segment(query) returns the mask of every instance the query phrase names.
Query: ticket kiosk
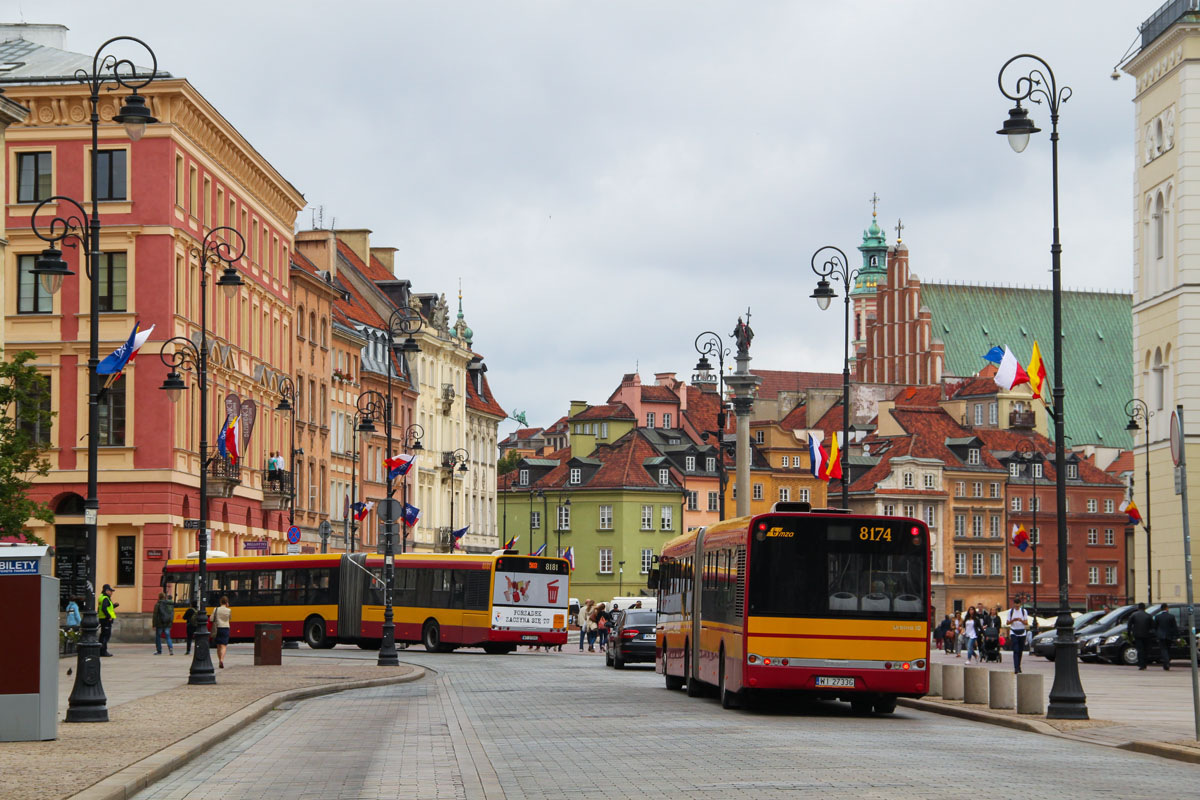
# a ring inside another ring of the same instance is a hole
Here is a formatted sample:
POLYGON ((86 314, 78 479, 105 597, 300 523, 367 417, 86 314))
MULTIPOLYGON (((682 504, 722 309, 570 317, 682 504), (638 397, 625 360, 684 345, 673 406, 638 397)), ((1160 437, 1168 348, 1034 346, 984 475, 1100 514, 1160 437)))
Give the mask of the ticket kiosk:
POLYGON ((51 548, 44 546, 0 546, 0 609, 11 610, 5 616, 5 640, 0 652, 0 741, 50 740, 57 737, 59 618, 58 612, 59 580, 53 576, 51 548))

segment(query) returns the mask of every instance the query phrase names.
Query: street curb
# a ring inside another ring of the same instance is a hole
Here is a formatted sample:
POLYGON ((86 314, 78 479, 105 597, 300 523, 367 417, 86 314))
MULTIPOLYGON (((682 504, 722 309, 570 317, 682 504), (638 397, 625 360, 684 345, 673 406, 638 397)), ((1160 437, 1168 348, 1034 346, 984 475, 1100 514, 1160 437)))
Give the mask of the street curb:
POLYGON ((251 724, 282 703, 351 690, 398 684, 419 680, 427 674, 425 669, 411 664, 413 673, 398 676, 324 684, 279 692, 266 696, 201 730, 112 774, 80 792, 70 796, 66 800, 126 800, 150 785, 164 778, 216 744, 251 724))
POLYGON ((1200 749, 1164 743, 1163 742, 1144 741, 1133 741, 1118 745, 1119 749, 1127 750, 1190 763, 1200 763, 1200 749))

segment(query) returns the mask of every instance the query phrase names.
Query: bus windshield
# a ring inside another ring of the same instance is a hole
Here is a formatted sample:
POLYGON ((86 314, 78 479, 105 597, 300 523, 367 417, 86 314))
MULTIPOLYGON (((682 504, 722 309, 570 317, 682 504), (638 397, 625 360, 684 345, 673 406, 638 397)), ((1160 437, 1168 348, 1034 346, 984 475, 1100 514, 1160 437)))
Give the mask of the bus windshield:
POLYGON ((880 518, 849 520, 794 517, 766 518, 755 521, 750 550, 749 612, 754 615, 869 618, 924 620, 928 616, 925 601, 929 570, 927 544, 928 538, 923 527, 915 537, 911 532, 913 523, 880 518))

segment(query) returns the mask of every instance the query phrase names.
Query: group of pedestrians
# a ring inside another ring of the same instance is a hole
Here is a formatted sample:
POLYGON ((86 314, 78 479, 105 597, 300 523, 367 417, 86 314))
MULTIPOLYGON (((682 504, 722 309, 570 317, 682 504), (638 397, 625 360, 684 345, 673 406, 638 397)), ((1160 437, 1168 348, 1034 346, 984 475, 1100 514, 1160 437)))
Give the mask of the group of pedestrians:
POLYGON ((1005 626, 1009 631, 1008 641, 1013 654, 1014 672, 1021 673, 1021 657, 1028 644, 1030 616, 1023 608, 1022 601, 1018 599, 1006 613, 998 605, 992 613, 981 603, 975 607, 968 607, 965 613, 957 611, 952 615, 945 615, 934 631, 934 645, 948 654, 952 653, 960 659, 965 649, 968 663, 978 663, 981 659, 984 636, 994 635, 998 638, 1000 629, 1005 626))
POLYGON ((1134 641, 1137 653, 1139 670, 1146 670, 1149 651, 1156 639, 1160 650, 1160 658, 1163 670, 1170 670, 1170 646, 1178 634, 1178 623, 1165 605, 1157 614, 1152 616, 1147 612, 1145 603, 1138 603, 1137 610, 1129 617, 1128 630, 1134 641))
POLYGON ((596 604, 590 599, 586 599, 578 615, 580 630, 579 650, 583 651, 586 638, 588 652, 595 652, 597 640, 602 651, 606 647, 613 620, 613 611, 608 611, 604 602, 596 604))

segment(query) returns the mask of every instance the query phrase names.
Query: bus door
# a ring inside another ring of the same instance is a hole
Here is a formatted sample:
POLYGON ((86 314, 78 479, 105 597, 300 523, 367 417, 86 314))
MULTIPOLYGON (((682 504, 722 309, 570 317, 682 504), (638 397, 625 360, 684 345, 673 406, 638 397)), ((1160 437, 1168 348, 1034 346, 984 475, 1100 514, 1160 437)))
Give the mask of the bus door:
POLYGON ((684 605, 691 619, 688 626, 690 645, 689 659, 691 675, 685 675, 685 680, 690 680, 693 675, 698 676, 701 662, 701 607, 703 572, 703 545, 706 529, 701 527, 697 532, 695 543, 694 560, 690 585, 690 595, 684 598, 684 605))
POLYGON ((339 563, 339 582, 337 636, 341 640, 349 641, 362 637, 363 604, 369 602, 368 586, 370 577, 366 569, 366 553, 356 553, 342 556, 339 563))

